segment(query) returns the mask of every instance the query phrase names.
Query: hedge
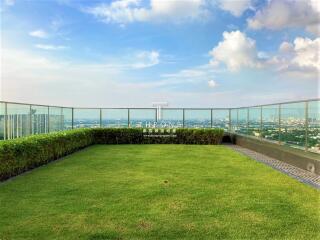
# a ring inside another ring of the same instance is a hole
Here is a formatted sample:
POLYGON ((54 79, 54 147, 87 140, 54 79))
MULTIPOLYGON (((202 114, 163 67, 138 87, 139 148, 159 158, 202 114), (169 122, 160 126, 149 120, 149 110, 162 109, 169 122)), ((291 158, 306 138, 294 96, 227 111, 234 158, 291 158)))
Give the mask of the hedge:
POLYGON ((146 131, 142 129, 126 128, 121 129, 105 128, 98 128, 96 129, 79 129, 53 133, 36 135, 10 140, 0 141, 0 181, 10 178, 26 171, 47 163, 94 144, 151 144, 155 143, 194 144, 219 144, 223 136, 223 129, 179 129, 169 132, 161 130, 150 130, 146 131))

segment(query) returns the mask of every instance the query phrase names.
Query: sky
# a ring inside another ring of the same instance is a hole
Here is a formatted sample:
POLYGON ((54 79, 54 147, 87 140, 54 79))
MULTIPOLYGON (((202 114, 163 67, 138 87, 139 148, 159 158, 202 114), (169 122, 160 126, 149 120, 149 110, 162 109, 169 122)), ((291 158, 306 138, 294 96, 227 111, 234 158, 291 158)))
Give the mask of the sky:
POLYGON ((320 3, 316 0, 142 0, 0 0, 1 26, 1 100, 19 102, 81 107, 151 107, 153 102, 164 101, 169 103, 169 107, 235 107, 315 98, 319 98, 320 3))

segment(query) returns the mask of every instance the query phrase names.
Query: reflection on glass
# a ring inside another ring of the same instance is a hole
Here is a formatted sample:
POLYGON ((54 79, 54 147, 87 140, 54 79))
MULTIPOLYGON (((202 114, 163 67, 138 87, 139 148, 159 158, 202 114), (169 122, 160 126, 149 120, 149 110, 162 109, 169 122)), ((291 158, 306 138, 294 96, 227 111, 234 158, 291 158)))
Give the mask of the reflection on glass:
POLYGON ((63 117, 62 124, 63 124, 62 128, 63 130, 67 130, 72 129, 72 108, 62 108, 62 113, 63 117))
POLYGON ((128 127, 128 109, 102 109, 102 127, 115 128, 124 128, 128 127))
POLYGON ((237 128, 236 132, 242 134, 247 134, 248 126, 248 121, 247 123, 248 117, 248 109, 246 108, 241 108, 239 109, 238 110, 238 130, 237 128))
POLYGON ((263 121, 262 128, 262 137, 268 140, 275 141, 279 141, 279 105, 270 105, 268 106, 263 106, 262 109, 262 123, 263 121))
POLYGON ((0 140, 3 140, 5 137, 5 103, 0 103, 0 140))
POLYGON ((238 109, 231 109, 231 131, 233 132, 237 132, 238 130, 238 109))
POLYGON ((100 127, 100 109, 74 109, 74 128, 95 128, 100 127))
POLYGON ((210 109, 206 110, 195 109, 189 110, 191 109, 186 109, 185 112, 185 127, 188 128, 210 128, 211 126, 211 111, 210 109))
POLYGON ((284 104, 281 105, 281 125, 280 140, 285 143, 291 145, 301 147, 305 147, 306 138, 305 140, 306 135, 305 128, 305 104, 303 101, 302 103, 298 103, 284 104))
POLYGON ((48 131, 48 108, 49 107, 32 105, 31 108, 31 114, 32 126, 31 124, 32 130, 32 134, 36 134, 47 133, 48 131))
POLYGON ((261 107, 250 107, 249 109, 248 130, 247 134, 252 136, 259 137, 261 136, 261 129, 260 131, 261 125, 261 107))
POLYGON ((156 126, 156 109, 131 109, 129 110, 130 118, 130 127, 145 128, 155 128, 156 126))
POLYGON ((212 127, 215 128, 220 128, 226 130, 224 131, 229 131, 229 110, 221 109, 213 109, 212 112, 212 127))
POLYGON ((312 101, 308 103, 308 134, 307 145, 309 150, 315 152, 320 153, 320 101, 312 101))
POLYGON ((63 123, 64 121, 62 112, 62 108, 58 107, 49 107, 49 132, 52 132, 59 131, 63 130, 63 123))
POLYGON ((7 139, 11 139, 30 135, 31 131, 30 116, 30 105, 18 104, 14 104, 8 103, 7 106, 7 127, 6 131, 7 139))
POLYGON ((161 109, 158 115, 157 127, 160 128, 182 128, 183 126, 183 110, 181 109, 161 109))

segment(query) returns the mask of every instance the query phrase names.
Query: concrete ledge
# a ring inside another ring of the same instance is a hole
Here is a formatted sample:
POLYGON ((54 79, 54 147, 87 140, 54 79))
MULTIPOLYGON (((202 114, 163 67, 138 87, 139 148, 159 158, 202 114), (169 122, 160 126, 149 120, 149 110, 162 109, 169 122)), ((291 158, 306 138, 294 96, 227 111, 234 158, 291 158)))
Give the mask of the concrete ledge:
POLYGON ((252 150, 263 154, 281 161, 316 174, 320 176, 320 154, 313 153, 283 145, 278 144, 252 137, 235 134, 229 134, 230 137, 233 143, 238 145, 252 150))

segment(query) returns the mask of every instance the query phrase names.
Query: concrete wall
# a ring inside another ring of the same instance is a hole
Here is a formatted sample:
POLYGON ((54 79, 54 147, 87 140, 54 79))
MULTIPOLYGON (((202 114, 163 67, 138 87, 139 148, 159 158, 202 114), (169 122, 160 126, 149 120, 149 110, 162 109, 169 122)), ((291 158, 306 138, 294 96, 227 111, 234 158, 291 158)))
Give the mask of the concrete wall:
POLYGON ((234 134, 230 134, 231 139, 233 143, 260 153, 264 154, 268 156, 287 163, 300 168, 320 175, 320 154, 313 153, 283 145, 278 144, 266 141, 255 138, 234 134))

